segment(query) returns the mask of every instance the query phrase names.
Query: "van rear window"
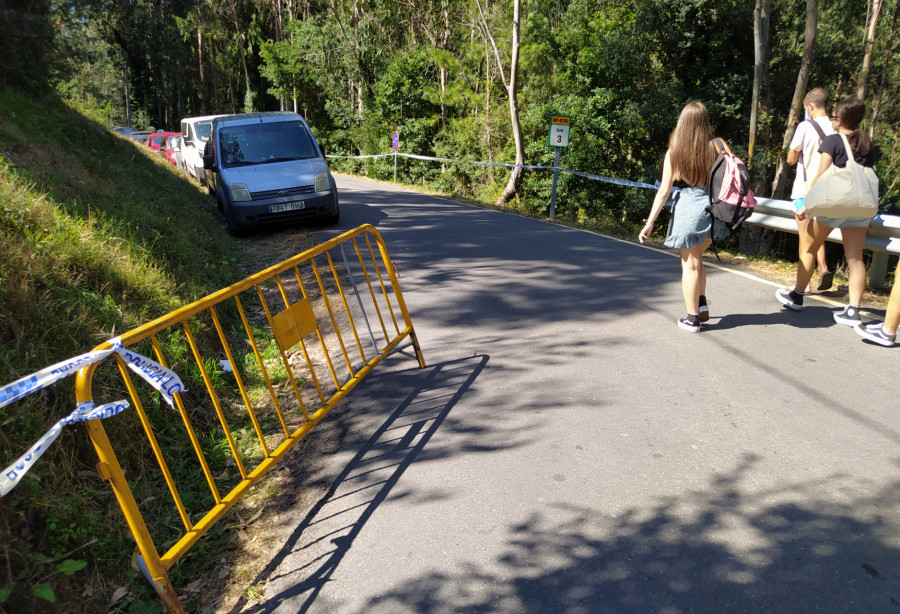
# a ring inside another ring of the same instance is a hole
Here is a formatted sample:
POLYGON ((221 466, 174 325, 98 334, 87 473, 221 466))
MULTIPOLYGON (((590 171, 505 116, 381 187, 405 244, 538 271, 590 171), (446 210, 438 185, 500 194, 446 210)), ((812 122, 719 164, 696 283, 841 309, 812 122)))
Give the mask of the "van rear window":
POLYGON ((222 163, 225 168, 314 158, 318 156, 318 152, 311 137, 303 124, 298 121, 281 121, 283 122, 258 123, 222 128, 219 132, 219 139, 222 163))

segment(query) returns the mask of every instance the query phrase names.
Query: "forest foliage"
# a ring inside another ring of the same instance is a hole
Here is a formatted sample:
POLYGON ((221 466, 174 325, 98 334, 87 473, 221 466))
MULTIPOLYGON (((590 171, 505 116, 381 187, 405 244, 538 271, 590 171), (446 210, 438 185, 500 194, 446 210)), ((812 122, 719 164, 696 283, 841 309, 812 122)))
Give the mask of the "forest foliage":
MULTIPOLYGON (((87 349, 94 343, 234 280, 236 261, 209 199, 157 161, 135 153, 132 146, 60 103, 60 98, 108 124, 177 129, 182 116, 283 109, 303 113, 330 155, 388 153, 391 133, 399 131, 402 152, 453 159, 443 163, 401 159, 399 180, 493 201, 506 186, 509 169, 473 165, 477 161, 511 163, 516 157, 508 94, 514 3, 482 1, 483 21, 476 0, 6 0, 0 14, 0 231, 0 363, 9 377, 22 375, 87 349), (193 210, 204 233, 178 222, 185 208, 193 210), (41 303, 41 319, 29 319, 41 303)), ((715 130, 746 158, 754 76, 754 9, 768 6, 769 36, 752 167, 758 194, 770 194, 801 64, 808 0, 521 0, 517 93, 526 165, 552 165, 554 152, 546 143, 551 116, 572 117, 571 145, 562 153, 562 165, 573 170, 653 184, 658 178, 669 134, 684 103, 701 99, 711 111, 715 130)), ((124 611, 148 601, 149 588, 122 560, 130 546, 111 498, 79 487, 63 467, 90 473, 94 455, 83 438, 68 432, 13 497, 0 501, 0 541, 6 545, 4 574, 0 576, 0 610, 13 603, 23 611, 101 610, 126 579, 133 594, 110 609, 124 611), (64 502, 62 508, 42 504, 51 498, 64 502)), ((879 148, 883 211, 900 213, 897 165, 900 160, 900 63, 896 62, 900 0, 836 0, 818 5, 817 39, 807 88, 824 87, 834 100, 856 94, 862 75, 866 32, 877 5, 881 8, 865 87, 869 130, 879 148)), ((563 175, 556 211, 575 221, 638 227, 648 213, 652 192, 563 175)), ((69 394, 50 389, 0 417, 0 434, 14 432, 30 444, 65 410, 69 394)), ((528 171, 514 205, 530 213, 547 215, 551 178, 548 171, 528 171)), ((394 173, 392 161, 334 161, 334 167, 387 179, 394 173)), ((3 458, 14 458, 22 448, 5 436, 0 442, 3 458)))
MULTIPOLYGON (((19 0, 34 15, 21 21, 48 38, 44 49, 25 48, 13 57, 42 56, 49 73, 42 79, 65 97, 104 111, 110 123, 176 129, 181 116, 291 108, 305 115, 330 154, 372 154, 389 152, 391 132, 400 132, 402 152, 468 161, 513 162, 515 153, 503 74, 511 53, 513 3, 485 2, 486 23, 481 20, 476 0, 188 0, 119 2, 115 0, 53 0, 40 16, 39 1, 19 0), (491 50, 488 34, 495 36, 503 67, 491 50)), ((526 165, 552 165, 553 150, 545 144, 551 115, 572 117, 571 146, 563 152, 562 165, 573 170, 652 183, 658 178, 667 139, 682 105, 700 99, 710 108, 715 130, 746 157, 754 70, 754 8, 765 6, 770 20, 765 79, 759 98, 758 133, 751 166, 758 193, 770 196, 804 46, 807 0, 526 0, 522 3, 518 92, 526 165)), ((884 211, 897 211, 900 116, 900 64, 896 61, 899 0, 837 0, 817 5, 818 21, 814 60, 806 89, 823 86, 835 100, 855 94, 863 71, 866 32, 875 8, 879 9, 870 69, 865 74, 869 130, 879 146, 884 211)), ((635 223, 645 216, 651 194, 564 175, 560 188, 560 211, 573 219, 604 219, 635 223)), ((489 200, 502 189, 508 170, 461 163, 401 162, 402 179, 489 200)), ((520 205, 539 212, 547 209, 550 174, 532 171, 517 194, 520 205)), ((336 166, 386 177, 394 171, 390 164, 336 162, 336 166)))

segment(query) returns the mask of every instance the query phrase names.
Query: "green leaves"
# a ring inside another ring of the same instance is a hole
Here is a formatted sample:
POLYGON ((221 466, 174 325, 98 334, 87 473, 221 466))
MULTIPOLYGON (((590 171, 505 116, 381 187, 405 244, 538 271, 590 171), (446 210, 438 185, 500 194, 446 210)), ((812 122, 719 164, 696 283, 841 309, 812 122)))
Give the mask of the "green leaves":
POLYGON ((33 587, 32 592, 35 597, 42 599, 51 603, 56 603, 56 597, 52 589, 49 585, 45 584, 38 584, 33 587))
POLYGON ((66 559, 57 565, 56 572, 67 576, 71 576, 75 573, 83 569, 87 566, 87 562, 83 560, 66 559))

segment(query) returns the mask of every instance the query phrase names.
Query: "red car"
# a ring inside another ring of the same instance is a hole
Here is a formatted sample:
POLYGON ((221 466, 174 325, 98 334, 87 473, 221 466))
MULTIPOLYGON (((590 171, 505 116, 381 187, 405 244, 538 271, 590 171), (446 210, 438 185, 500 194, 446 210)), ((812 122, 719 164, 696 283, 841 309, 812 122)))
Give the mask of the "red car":
POLYGON ((177 133, 171 133, 167 135, 161 148, 164 153, 165 157, 172 165, 177 167, 177 162, 175 157, 176 151, 180 151, 182 134, 179 132, 177 133))
POLYGON ((146 143, 153 151, 160 153, 160 155, 164 155, 164 153, 161 149, 167 136, 177 134, 173 132, 159 131, 148 136, 146 143))

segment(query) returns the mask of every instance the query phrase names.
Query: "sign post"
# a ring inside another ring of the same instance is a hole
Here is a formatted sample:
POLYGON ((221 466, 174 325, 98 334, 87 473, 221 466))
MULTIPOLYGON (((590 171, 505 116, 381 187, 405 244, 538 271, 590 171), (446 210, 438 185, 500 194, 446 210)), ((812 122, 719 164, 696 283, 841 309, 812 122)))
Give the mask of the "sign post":
POLYGON ((551 201, 549 217, 552 221, 555 217, 556 196, 560 153, 561 148, 567 147, 569 143, 570 117, 552 117, 551 122, 548 139, 548 145, 555 148, 554 167, 552 186, 551 201))
POLYGON ((394 180, 393 182, 396 186, 397 170, 397 153, 399 146, 399 133, 395 130, 392 135, 392 147, 394 151, 394 180))

